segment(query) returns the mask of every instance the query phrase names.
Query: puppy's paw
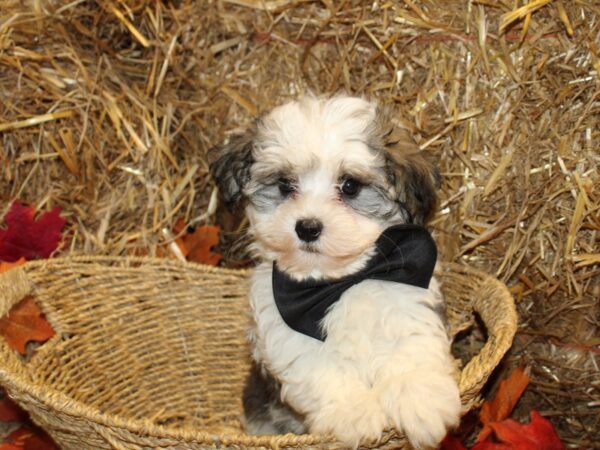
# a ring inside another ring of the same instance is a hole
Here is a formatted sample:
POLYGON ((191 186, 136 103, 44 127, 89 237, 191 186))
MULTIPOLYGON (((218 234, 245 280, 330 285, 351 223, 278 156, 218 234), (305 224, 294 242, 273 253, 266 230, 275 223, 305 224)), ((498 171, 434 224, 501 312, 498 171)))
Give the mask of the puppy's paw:
POLYGON ((455 427, 460 419, 461 404, 458 387, 453 377, 448 374, 417 371, 401 375, 380 388, 381 402, 385 411, 389 416, 396 429, 404 433, 412 445, 417 449, 435 447, 442 441, 449 428, 455 427))
POLYGON ((326 403, 320 410, 309 416, 311 432, 321 434, 332 434, 340 441, 352 448, 357 448, 359 444, 377 442, 381 437, 384 430, 388 425, 388 420, 375 395, 371 392, 365 391, 362 395, 355 393, 351 393, 344 398, 337 398, 326 403))

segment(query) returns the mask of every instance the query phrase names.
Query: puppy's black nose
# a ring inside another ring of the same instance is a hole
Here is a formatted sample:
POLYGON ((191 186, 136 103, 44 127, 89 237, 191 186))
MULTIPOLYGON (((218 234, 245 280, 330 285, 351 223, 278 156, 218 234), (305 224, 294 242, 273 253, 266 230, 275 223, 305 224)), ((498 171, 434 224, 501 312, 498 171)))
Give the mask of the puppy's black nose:
POLYGON ((317 240, 323 228, 323 223, 316 219, 302 219, 297 221, 295 228, 296 233, 301 240, 307 242, 312 242, 317 240))

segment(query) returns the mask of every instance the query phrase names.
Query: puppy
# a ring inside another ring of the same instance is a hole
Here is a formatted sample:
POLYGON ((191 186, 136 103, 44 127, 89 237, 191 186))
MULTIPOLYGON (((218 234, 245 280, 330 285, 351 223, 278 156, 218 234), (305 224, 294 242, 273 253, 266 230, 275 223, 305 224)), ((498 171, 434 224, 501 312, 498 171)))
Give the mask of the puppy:
POLYGON ((344 96, 323 99, 308 96, 276 108, 243 134, 231 137, 228 143, 211 151, 211 170, 224 200, 232 207, 244 205, 250 222, 253 249, 261 262, 252 276, 250 299, 254 322, 249 337, 256 366, 247 386, 244 400, 246 429, 252 434, 303 433, 331 434, 350 447, 378 441, 385 429, 394 428, 404 433, 415 448, 437 446, 449 428, 458 424, 461 405, 449 343, 441 315, 444 303, 435 278, 429 281, 435 260, 435 246, 428 233, 420 230, 435 207, 439 174, 420 152, 406 129, 392 124, 391 116, 366 99, 344 96), (393 259, 410 265, 427 253, 427 264, 407 268, 409 282, 362 274, 374 270, 372 261, 379 258, 384 265, 393 259), (325 304, 314 296, 334 285, 341 279, 344 289, 325 304), (307 307, 304 296, 313 302, 307 307))

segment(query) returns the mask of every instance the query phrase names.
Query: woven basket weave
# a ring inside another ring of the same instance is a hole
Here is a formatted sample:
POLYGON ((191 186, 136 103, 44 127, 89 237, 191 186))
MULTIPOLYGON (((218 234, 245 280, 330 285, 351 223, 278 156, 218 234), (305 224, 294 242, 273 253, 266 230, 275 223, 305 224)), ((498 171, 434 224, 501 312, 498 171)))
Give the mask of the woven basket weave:
MULTIPOLYGON (((310 435, 248 436, 240 428, 241 394, 249 368, 249 352, 245 339, 248 322, 247 290, 248 272, 227 270, 150 258, 84 257, 33 261, 0 275, 0 317, 4 317, 12 305, 28 294, 33 295, 56 331, 56 336, 41 346, 28 362, 22 362, 0 337, 0 382, 11 396, 65 449, 120 449, 161 448, 192 449, 219 448, 296 448, 335 449, 344 447, 329 437, 310 435)), ((464 413, 475 405, 481 388, 510 345, 516 329, 516 314, 512 298, 504 285, 486 274, 458 265, 443 265, 439 274, 449 305, 448 315, 452 335, 471 327, 476 311, 486 326, 488 337, 483 349, 461 370, 460 387, 464 413)), ((405 438, 389 431, 378 444, 380 448, 404 448, 405 438)))

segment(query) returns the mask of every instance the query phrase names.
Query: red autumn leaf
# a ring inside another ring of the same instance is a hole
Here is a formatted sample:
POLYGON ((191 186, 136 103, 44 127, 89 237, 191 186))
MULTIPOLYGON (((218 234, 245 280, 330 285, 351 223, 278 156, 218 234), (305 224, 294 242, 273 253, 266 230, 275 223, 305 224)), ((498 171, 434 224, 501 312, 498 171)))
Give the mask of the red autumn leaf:
POLYGON ((26 344, 31 341, 44 342, 56 334, 52 327, 46 320, 42 312, 34 302, 32 297, 28 296, 12 307, 6 317, 0 318, 0 336, 3 336, 9 346, 23 355, 26 355, 26 344))
POLYGON ((4 398, 0 400, 0 421, 5 422, 21 422, 27 420, 28 417, 26 412, 24 411, 15 403, 8 397, 4 393, 4 398))
POLYGON ((500 382, 498 389, 494 398, 485 402, 482 407, 480 413, 480 417, 483 427, 477 438, 477 442, 484 441, 491 432, 490 424, 494 422, 500 422, 508 417, 528 385, 530 380, 528 375, 524 372, 523 368, 515 368, 507 378, 500 382))
POLYGON ((34 210, 14 202, 4 218, 6 229, 0 231, 0 261, 14 262, 23 257, 27 260, 42 258, 48 258, 56 249, 61 239, 61 231, 67 221, 60 216, 60 208, 56 207, 52 211, 44 213, 35 221, 34 216, 34 210))
POLYGON ((0 445, 0 450, 12 450, 16 449, 25 450, 59 450, 58 446, 57 446, 48 434, 43 430, 33 425, 25 427, 21 427, 10 434, 7 438, 7 442, 0 445))
POLYGON ((506 444, 493 442, 488 440, 486 440, 476 444, 476 445, 471 448, 471 450, 519 450, 521 449, 516 449, 510 445, 506 444))
POLYGON ((488 441, 481 442, 475 445, 471 450, 564 450, 565 448, 563 444, 560 440, 552 424, 546 419, 541 416, 536 410, 531 411, 531 420, 529 424, 522 424, 511 419, 506 420, 489 424, 500 443, 495 443, 488 441))
MULTIPOLYGON (((211 249, 219 243, 219 239, 220 227, 205 225, 197 228, 192 232, 185 234, 176 240, 176 243, 187 260, 199 263, 213 265, 217 265, 222 258, 221 254, 217 252, 213 252, 211 249)), ((179 220, 174 227, 174 231, 177 235, 182 231, 185 225, 183 221, 179 220)))
POLYGON ((26 450, 60 450, 59 448, 49 435, 42 431, 33 435, 24 442, 23 449, 26 450))
POLYGON ((33 435, 33 431, 29 430, 29 429, 24 427, 20 427, 9 434, 6 439, 11 442, 19 446, 22 448, 25 441, 33 435))
POLYGON ((23 448, 22 446, 12 443, 5 442, 0 444, 0 450, 22 450, 23 448))
POLYGON ((457 437, 451 434, 448 434, 440 444, 440 450, 466 450, 465 446, 463 445, 457 437))

